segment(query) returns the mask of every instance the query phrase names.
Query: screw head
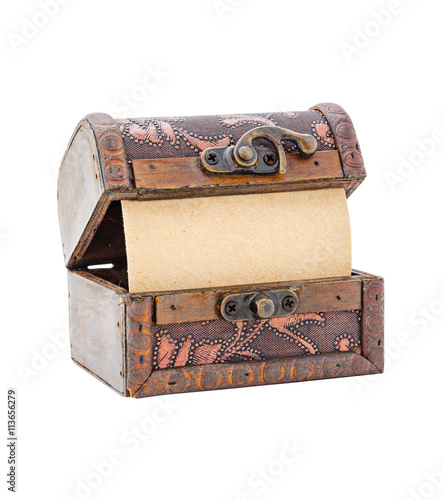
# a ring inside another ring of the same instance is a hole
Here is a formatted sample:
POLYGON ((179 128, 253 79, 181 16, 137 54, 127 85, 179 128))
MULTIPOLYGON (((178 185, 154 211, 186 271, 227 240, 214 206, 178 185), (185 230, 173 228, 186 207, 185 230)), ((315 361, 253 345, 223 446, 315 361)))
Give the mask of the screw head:
POLYGON ((293 296, 287 295, 282 301, 282 306, 285 311, 291 311, 294 309, 295 309, 296 304, 296 300, 293 296))
POLYGON ((210 151, 206 153, 205 158, 206 162, 211 165, 216 165, 219 161, 219 155, 214 151, 210 151))
POLYGON ((264 162, 268 165, 271 166, 275 165, 277 163, 278 157, 276 153, 271 151, 264 153, 263 158, 264 162))
POLYGON ((233 301, 228 301, 225 306, 225 310, 228 315, 235 315, 238 311, 238 306, 237 302, 233 301))

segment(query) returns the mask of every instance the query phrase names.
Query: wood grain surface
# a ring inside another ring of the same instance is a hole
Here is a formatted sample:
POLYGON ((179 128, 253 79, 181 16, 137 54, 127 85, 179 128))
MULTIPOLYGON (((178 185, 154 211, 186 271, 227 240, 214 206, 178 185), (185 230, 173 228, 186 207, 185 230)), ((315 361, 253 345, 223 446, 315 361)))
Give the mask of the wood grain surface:
MULTIPOLYGON (((185 322, 214 320, 220 318, 219 305, 227 293, 223 291, 201 291, 203 292, 183 293, 157 296, 155 300, 156 306, 156 324, 171 324, 185 322)), ((353 279, 344 279, 323 283, 306 283, 295 288, 300 300, 296 312, 300 313, 361 309, 361 281, 353 279)), ((269 287, 264 284, 260 286, 251 287, 251 292, 260 289, 264 291, 275 288, 276 283, 269 287)), ((282 282, 276 285, 280 288, 290 285, 294 285, 294 282, 282 282)))
POLYGON ((124 395, 125 389, 125 354, 124 350, 125 342, 124 336, 125 326, 125 300, 118 292, 119 288, 97 279, 91 280, 78 273, 68 272, 69 297, 69 313, 71 348, 71 355, 74 361, 91 372, 118 392, 124 395))
POLYGON ((200 165, 200 158, 142 159, 133 161, 133 168, 136 188, 155 189, 210 188, 215 188, 223 186, 249 186, 252 192, 254 186, 266 184, 272 185, 284 183, 293 188, 295 184, 304 181, 313 181, 323 179, 343 178, 343 174, 337 150, 323 152, 318 152, 310 157, 304 157, 299 154, 293 153, 287 154, 287 172, 283 174, 262 175, 252 174, 212 174, 203 170, 200 165))

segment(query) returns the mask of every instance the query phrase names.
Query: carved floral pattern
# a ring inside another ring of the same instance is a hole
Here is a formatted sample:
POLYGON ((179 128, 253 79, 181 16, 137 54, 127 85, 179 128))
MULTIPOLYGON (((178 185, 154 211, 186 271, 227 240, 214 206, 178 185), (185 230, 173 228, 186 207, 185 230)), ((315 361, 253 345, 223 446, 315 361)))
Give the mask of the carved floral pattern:
MULTIPOLYGON (((282 348, 281 357, 285 357, 287 349, 294 352, 293 344, 304 355, 310 355, 323 354, 322 349, 315 340, 314 335, 329 335, 325 329, 327 322, 327 313, 309 313, 307 314, 294 314, 290 316, 266 320, 246 321, 232 323, 233 333, 227 336, 214 335, 209 328, 212 321, 194 323, 201 327, 206 326, 198 332, 192 326, 181 328, 182 336, 173 335, 168 326, 159 327, 155 333, 153 356, 153 367, 157 369, 196 365, 224 363, 242 361, 261 360, 269 358, 268 345, 264 342, 258 343, 259 336, 265 333, 274 335, 288 348, 282 348), (312 326, 316 328, 317 333, 311 333, 312 326)), ((332 351, 346 352, 350 351, 359 352, 360 346, 360 341, 355 331, 354 336, 346 332, 346 324, 342 324, 341 333, 331 338, 332 351)), ((348 311, 349 318, 353 317, 360 321, 360 311, 348 311)))
MULTIPOLYGON (((191 117, 145 118, 115 119, 123 139, 126 156, 129 163, 135 159, 176 158, 197 156, 205 149, 209 147, 226 147, 236 143, 245 132, 254 128, 264 126, 278 126, 302 133, 316 135, 320 151, 335 149, 335 145, 329 124, 319 111, 297 112, 288 111, 259 114, 238 114, 191 117)), ((284 148, 287 153, 297 151, 296 145, 290 141, 283 141, 284 148)), ((271 147, 269 141, 257 139, 256 146, 271 147)))
POLYGON ((183 143, 191 149, 201 151, 209 147, 225 147, 231 144, 231 136, 223 133, 216 135, 203 135, 189 131, 179 126, 180 122, 184 122, 183 118, 174 117, 166 119, 129 119, 119 120, 119 125, 123 138, 130 138, 137 144, 157 148, 161 148, 165 143, 169 143, 173 147, 178 150, 183 143))

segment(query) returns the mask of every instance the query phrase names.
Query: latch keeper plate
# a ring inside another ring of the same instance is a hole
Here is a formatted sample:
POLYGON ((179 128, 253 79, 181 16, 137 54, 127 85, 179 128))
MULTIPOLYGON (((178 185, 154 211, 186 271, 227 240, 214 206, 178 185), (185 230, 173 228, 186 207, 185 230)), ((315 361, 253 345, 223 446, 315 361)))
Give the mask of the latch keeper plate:
POLYGON ((220 303, 220 313, 224 320, 233 322, 251 320, 264 319, 287 316, 293 314, 297 309, 299 301, 299 290, 290 288, 282 289, 241 293, 234 293, 224 296, 220 303))

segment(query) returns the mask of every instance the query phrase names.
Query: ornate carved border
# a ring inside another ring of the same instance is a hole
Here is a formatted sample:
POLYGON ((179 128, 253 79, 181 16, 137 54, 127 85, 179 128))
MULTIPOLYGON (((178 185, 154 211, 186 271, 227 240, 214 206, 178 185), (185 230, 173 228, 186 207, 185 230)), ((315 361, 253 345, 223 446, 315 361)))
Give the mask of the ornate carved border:
POLYGON ((362 290, 363 294, 362 301, 363 306, 362 313, 362 355, 375 365, 379 372, 383 372, 384 366, 384 282, 382 278, 363 280, 362 285, 362 290))
POLYGON ((88 122, 95 136, 105 191, 119 188, 134 189, 133 176, 126 158, 123 140, 121 134, 120 129, 111 116, 103 113, 94 113, 86 116, 84 120, 88 122))
POLYGON ((153 299, 150 297, 132 300, 129 294, 126 296, 127 306, 126 333, 126 390, 128 396, 133 396, 145 382, 151 374, 152 370, 152 338, 151 331, 152 319, 153 299))
POLYGON ((319 355, 293 358, 285 358, 280 360, 247 362, 217 365, 207 365, 175 369, 155 370, 147 381, 135 395, 136 398, 175 393, 189 392, 283 383, 370 374, 379 372, 374 365, 360 355, 347 352, 348 353, 319 355))
POLYGON ((362 355, 350 352, 277 359, 273 360, 194 366, 172 369, 154 370, 146 381, 133 396, 137 398, 167 394, 231 388, 343 377, 381 373, 383 369, 383 320, 384 308, 383 303, 384 287, 382 278, 372 276, 362 280, 362 355))
POLYGON ((351 182, 346 190, 348 196, 353 192, 364 179, 366 177, 366 173, 363 159, 358 141, 353 124, 349 116, 341 106, 331 103, 321 103, 311 108, 320 112, 325 116, 332 130, 341 159, 343 171, 345 178, 349 178, 351 182))

